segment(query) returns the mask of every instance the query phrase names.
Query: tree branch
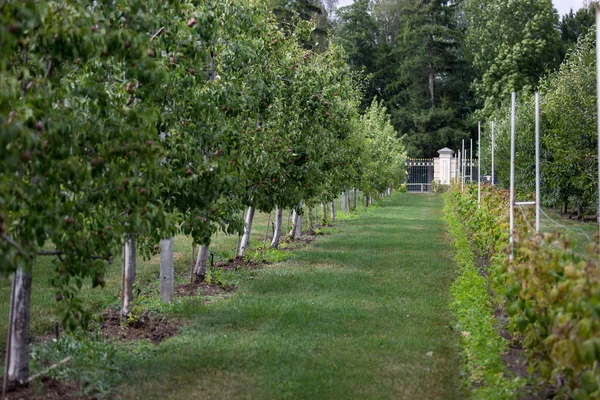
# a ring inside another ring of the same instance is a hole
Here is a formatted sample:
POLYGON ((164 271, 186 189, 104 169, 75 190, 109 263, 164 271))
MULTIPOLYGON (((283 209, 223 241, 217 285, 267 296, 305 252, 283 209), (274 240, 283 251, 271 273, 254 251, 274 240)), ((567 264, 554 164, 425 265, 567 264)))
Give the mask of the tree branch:
POLYGON ((19 254, 26 258, 27 258, 27 255, 19 244, 10 237, 3 233, 0 235, 0 237, 3 239, 11 245, 17 250, 19 254))
POLYGON ((151 36, 150 41, 152 41, 157 37, 163 32, 165 28, 163 27, 161 27, 156 33, 151 36))

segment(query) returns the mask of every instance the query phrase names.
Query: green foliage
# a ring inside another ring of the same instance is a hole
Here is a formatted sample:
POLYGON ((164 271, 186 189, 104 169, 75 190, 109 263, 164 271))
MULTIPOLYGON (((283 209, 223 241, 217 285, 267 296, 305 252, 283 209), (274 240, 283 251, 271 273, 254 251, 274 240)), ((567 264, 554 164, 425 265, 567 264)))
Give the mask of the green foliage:
POLYGON ((385 88, 384 96, 392 117, 392 121, 399 134, 403 135, 409 157, 430 157, 437 156, 437 150, 446 147, 457 147, 459 142, 467 136, 464 115, 468 112, 470 105, 470 93, 468 87, 471 78, 469 74, 470 69, 463 56, 461 46, 463 39, 456 14, 458 6, 453 2, 436 0, 432 1, 406 1, 402 9, 400 30, 394 42, 395 75, 385 88))
POLYGON ((270 5, 279 25, 285 30, 288 35, 296 35, 295 28, 298 20, 305 21, 311 21, 313 25, 308 35, 304 35, 300 38, 300 42, 306 49, 310 49, 321 52, 325 50, 328 46, 328 32, 330 25, 323 1, 319 0, 294 0, 290 1, 280 0, 269 0, 270 5))
POLYGON ((557 233, 537 236, 521 218, 517 218, 513 262, 509 258, 507 231, 508 223, 507 213, 498 211, 508 209, 507 193, 500 190, 486 190, 487 194, 483 198, 482 207, 487 215, 483 218, 477 207, 476 190, 468 190, 463 193, 456 191, 451 195, 451 203, 480 252, 486 252, 491 260, 489 271, 490 283, 496 294, 505 297, 505 306, 510 318, 509 327, 527 350, 531 367, 549 384, 554 384, 559 393, 574 399, 596 398, 600 395, 599 382, 597 338, 600 334, 600 315, 597 310, 600 296, 600 286, 598 246, 591 246, 588 258, 576 255, 569 240, 557 233), (498 236, 498 228, 505 233, 498 236))
POLYGON ((453 240, 453 245, 455 252, 455 259, 460 269, 459 275, 451 287, 453 301, 450 306, 457 319, 457 330, 459 334, 465 370, 468 377, 468 387, 475 387, 471 396, 478 399, 505 399, 516 398, 518 390, 526 383, 524 379, 510 376, 501 355, 507 351, 507 342, 500 336, 494 316, 493 302, 488 291, 488 283, 486 278, 479 273, 469 239, 467 231, 461 221, 464 217, 463 210, 459 202, 464 197, 454 192, 447 194, 445 209, 449 232, 453 240))
POLYGON ((471 0, 464 3, 464 14, 466 18, 466 34, 465 47, 467 55, 477 74, 472 86, 482 109, 481 114, 487 118, 500 104, 503 100, 509 98, 511 92, 520 90, 526 86, 536 87, 540 78, 560 63, 560 43, 559 32, 556 28, 559 20, 551 0, 521 0, 509 1, 483 0, 471 0))
POLYGON ((365 73, 369 78, 366 84, 364 97, 362 101, 361 110, 369 106, 377 95, 377 79, 374 75, 378 72, 377 57, 373 55, 379 52, 380 47, 377 42, 378 36, 378 27, 371 12, 371 4, 369 0, 359 0, 347 6, 337 9, 337 24, 334 33, 334 42, 343 48, 347 55, 348 62, 356 69, 365 73))
MULTIPOLYGON (((550 74, 540 81, 541 103, 541 161, 542 199, 545 204, 555 206, 564 206, 572 200, 579 209, 596 203, 597 195, 596 82, 594 28, 585 37, 581 37, 576 47, 569 53, 557 72, 550 74)), ((517 119, 516 186, 519 192, 523 195, 534 191, 535 155, 534 131, 535 127, 535 114, 534 95, 528 89, 518 96, 517 119)), ((496 173, 500 185, 508 188, 510 165, 510 105, 506 103, 493 113, 489 120, 496 121, 496 173)), ((489 165, 491 155, 490 140, 490 129, 484 129, 482 140, 482 161, 483 165, 489 165)))
POLYGON ((93 396, 100 399, 113 398, 117 386, 125 381, 137 363, 149 358, 155 353, 154 345, 145 341, 117 344, 100 340, 92 334, 86 337, 76 337, 68 335, 62 335, 59 339, 33 346, 31 353, 32 370, 42 369, 49 364, 58 362, 68 356, 72 357, 68 364, 60 366, 49 371, 46 375, 79 384, 84 394, 93 396))
POLYGON ((404 180, 403 170, 406 158, 405 148, 401 140, 397 138, 386 109, 376 98, 356 125, 354 140, 358 140, 363 149, 358 167, 359 179, 359 186, 365 195, 371 195, 376 197, 391 187, 398 187, 404 180))
POLYGON ((598 4, 597 1, 590 2, 589 7, 585 7, 574 12, 572 8, 569 13, 562 16, 559 25, 564 51, 566 53, 578 42, 579 38, 586 36, 589 29, 595 25, 595 8, 598 4))

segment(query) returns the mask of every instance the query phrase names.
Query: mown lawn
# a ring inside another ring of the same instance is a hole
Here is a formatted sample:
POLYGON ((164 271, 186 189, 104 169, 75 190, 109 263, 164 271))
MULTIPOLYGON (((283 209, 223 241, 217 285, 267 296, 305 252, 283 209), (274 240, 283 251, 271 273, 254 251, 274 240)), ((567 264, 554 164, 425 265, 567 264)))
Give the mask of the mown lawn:
MULTIPOLYGON (((31 331, 33 338, 53 333, 56 322, 60 321, 58 314, 58 305, 55 300, 56 290, 50 282, 55 273, 55 266, 52 259, 48 257, 39 257, 34 267, 33 276, 31 331)), ((83 289, 80 296, 90 310, 98 311, 110 307, 117 307, 119 303, 122 263, 122 259, 117 259, 115 263, 107 268, 105 276, 106 283, 105 288, 91 289, 91 280, 83 289)), ((138 256, 137 277, 137 284, 146 298, 158 297, 159 268, 159 254, 149 260, 145 260, 138 256)), ((183 236, 177 236, 175 240, 175 266, 177 283, 185 283, 189 280, 192 246, 191 238, 183 236)), ((6 345, 7 327, 10 299, 11 283, 10 279, 0 277, 0 356, 6 345)), ((218 233, 213 236, 210 251, 214 253, 214 263, 233 257, 238 237, 218 233)), ((262 213, 256 213, 253 226, 252 240, 256 246, 262 246, 264 239, 268 216, 262 213)), ((284 227, 288 226, 289 209, 284 211, 284 227)), ((359 212, 364 208, 360 201, 361 196, 359 192, 359 212)), ((321 215, 321 211, 314 210, 314 215, 321 215)), ((341 200, 337 199, 337 209, 339 210, 341 200)), ((273 235, 270 229, 269 238, 273 235)), ((1 364, 0 371, 4 368, 1 364)))
POLYGON ((384 202, 382 207, 343 224, 336 234, 323 237, 304 249, 297 250, 291 260, 264 268, 255 277, 244 282, 232 297, 182 308, 183 315, 193 321, 181 334, 159 345, 151 358, 128 368, 128 382, 118 390, 123 398, 158 399, 202 398, 295 399, 459 399, 459 372, 454 333, 448 328, 452 321, 448 311, 449 288, 456 271, 442 221, 442 197, 433 195, 396 195, 384 202))

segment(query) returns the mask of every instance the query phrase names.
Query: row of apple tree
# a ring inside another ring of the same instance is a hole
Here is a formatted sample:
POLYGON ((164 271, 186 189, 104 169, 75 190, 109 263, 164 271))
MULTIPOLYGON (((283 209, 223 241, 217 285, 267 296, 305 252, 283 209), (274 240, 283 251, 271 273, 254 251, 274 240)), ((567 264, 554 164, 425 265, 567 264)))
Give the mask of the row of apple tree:
POLYGON ((385 109, 375 101, 362 117, 358 112, 362 79, 347 64, 339 49, 334 46, 319 54, 305 49, 299 44, 310 35, 311 25, 301 23, 289 34, 280 29, 264 2, 131 0, 50 2, 28 0, 0 4, 0 274, 13 276, 7 372, 9 382, 25 382, 28 376, 30 303, 34 265, 39 257, 52 257, 56 270, 54 282, 63 310, 63 325, 73 327, 87 323, 90 316, 76 295, 88 278, 94 286, 104 286, 104 268, 120 256, 126 242, 122 314, 127 316, 135 272, 135 253, 148 257, 160 241, 179 233, 192 236, 194 243, 209 246, 211 235, 219 229, 229 234, 249 232, 253 210, 300 209, 302 202, 327 203, 349 188, 358 188, 372 197, 400 184, 404 150, 389 122, 385 109), (246 222, 240 216, 242 208, 247 209, 246 222))

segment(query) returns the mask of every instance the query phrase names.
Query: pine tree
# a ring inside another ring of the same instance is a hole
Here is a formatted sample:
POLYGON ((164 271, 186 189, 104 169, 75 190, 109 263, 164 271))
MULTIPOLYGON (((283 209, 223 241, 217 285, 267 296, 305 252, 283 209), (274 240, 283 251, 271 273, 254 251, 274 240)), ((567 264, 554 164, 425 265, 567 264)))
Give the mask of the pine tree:
POLYGON ((462 34, 456 19, 457 4, 453 1, 435 0, 412 0, 406 2, 401 12, 402 20, 399 33, 396 37, 393 56, 396 62, 394 78, 385 88, 385 97, 393 118, 393 122, 400 135, 404 135, 409 155, 413 157, 428 157, 436 155, 437 150, 446 146, 456 146, 465 135, 466 128, 464 122, 470 102, 468 66, 464 60, 461 48, 462 34))

